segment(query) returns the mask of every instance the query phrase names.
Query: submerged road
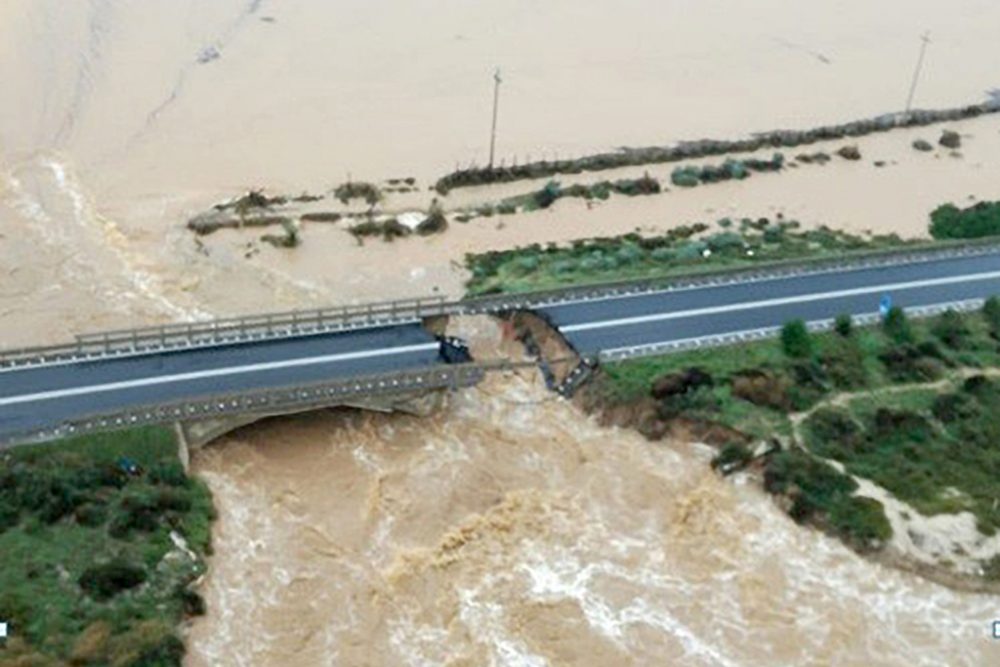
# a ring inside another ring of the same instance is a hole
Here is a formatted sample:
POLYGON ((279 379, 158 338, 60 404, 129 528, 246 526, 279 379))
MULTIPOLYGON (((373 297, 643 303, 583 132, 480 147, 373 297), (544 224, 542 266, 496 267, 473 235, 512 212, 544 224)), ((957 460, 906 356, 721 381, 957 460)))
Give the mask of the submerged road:
MULTIPOLYGON (((66 359, 0 370, 0 439, 129 410, 272 389, 294 388, 369 375, 429 369, 443 363, 438 342, 416 319, 393 324, 197 347, 151 350, 95 359, 66 359)), ((846 268, 763 279, 561 301, 535 310, 555 326, 581 354, 615 356, 666 349, 742 333, 773 329, 796 317, 811 322, 827 321, 840 314, 869 315, 878 311, 882 297, 889 294, 894 305, 914 309, 957 304, 1000 294, 1000 249, 979 254, 932 259, 867 268, 846 268)))

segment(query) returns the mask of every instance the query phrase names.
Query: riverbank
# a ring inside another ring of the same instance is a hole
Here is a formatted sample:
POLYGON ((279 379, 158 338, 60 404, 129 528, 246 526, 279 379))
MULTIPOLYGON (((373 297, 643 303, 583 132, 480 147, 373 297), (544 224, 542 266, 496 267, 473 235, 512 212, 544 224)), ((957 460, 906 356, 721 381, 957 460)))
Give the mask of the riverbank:
POLYGON ((205 558, 211 551, 212 498, 204 482, 187 476, 177 457, 177 444, 169 428, 148 427, 16 448, 3 453, 0 474, 0 618, 7 623, 8 637, 0 656, 3 665, 53 664, 180 665, 186 648, 178 635, 182 621, 205 612, 205 602, 195 588, 206 567, 205 558))
POLYGON ((794 340, 773 340, 605 364, 579 401, 605 424, 635 428, 652 440, 670 436, 711 442, 719 451, 711 466, 726 476, 746 469, 794 520, 836 536, 858 552, 960 590, 999 593, 1000 542, 994 515, 999 488, 993 471, 1000 454, 996 448, 993 402, 1000 393, 993 378, 1000 373, 1000 303, 990 301, 982 313, 961 314, 950 311, 934 318, 910 323, 896 313, 882 328, 858 328, 843 318, 833 333, 809 334, 803 329, 794 340))

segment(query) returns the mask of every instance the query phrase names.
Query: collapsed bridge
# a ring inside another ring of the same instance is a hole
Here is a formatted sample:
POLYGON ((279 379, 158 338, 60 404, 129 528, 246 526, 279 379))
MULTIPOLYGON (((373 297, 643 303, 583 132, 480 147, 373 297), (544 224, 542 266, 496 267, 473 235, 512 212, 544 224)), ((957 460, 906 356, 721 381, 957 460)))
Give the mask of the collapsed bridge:
POLYGON ((977 306, 1000 290, 1000 244, 982 242, 855 254, 834 260, 780 263, 672 279, 568 288, 524 294, 498 295, 452 301, 439 298, 397 301, 171 325, 85 335, 68 344, 0 352, 0 444, 10 445, 142 424, 175 423, 183 441, 197 446, 237 427, 265 417, 335 406, 424 414, 430 409, 429 396, 477 384, 489 372, 526 365, 509 359, 471 360, 462 342, 433 333, 430 322, 451 316, 483 314, 507 317, 528 314, 556 332, 574 359, 555 387, 568 394, 596 363, 699 347, 735 343, 774 335, 789 319, 804 319, 814 328, 827 327, 838 314, 847 313, 862 321, 875 321, 886 297, 916 315, 977 306))

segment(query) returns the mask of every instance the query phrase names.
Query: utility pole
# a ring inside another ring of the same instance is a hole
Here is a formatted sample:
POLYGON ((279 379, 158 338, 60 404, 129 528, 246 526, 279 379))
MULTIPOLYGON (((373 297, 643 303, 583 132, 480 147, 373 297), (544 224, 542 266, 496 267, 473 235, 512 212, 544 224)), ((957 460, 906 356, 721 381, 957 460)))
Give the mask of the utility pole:
POLYGON ((499 68, 496 68, 494 76, 494 95, 491 136, 488 167, 492 169, 494 165, 496 134, 498 114, 499 90, 501 80, 499 68))
POLYGON ((921 47, 916 67, 908 96, 906 107, 907 113, 911 110, 915 92, 921 71, 923 65, 927 47, 930 42, 930 36, 929 32, 925 32, 921 37, 921 47))

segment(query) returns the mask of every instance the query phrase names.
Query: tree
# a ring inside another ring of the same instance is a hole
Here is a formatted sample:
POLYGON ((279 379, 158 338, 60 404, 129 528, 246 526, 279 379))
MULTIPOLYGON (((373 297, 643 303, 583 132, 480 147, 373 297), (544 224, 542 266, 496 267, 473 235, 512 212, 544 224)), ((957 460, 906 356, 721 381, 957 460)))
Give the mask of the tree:
POLYGON ((783 327, 781 333, 781 339, 783 350, 788 356, 798 358, 808 357, 812 352, 813 345, 812 338, 804 321, 798 319, 787 322, 783 327))
POLYGON ((845 313, 837 316, 834 323, 834 329, 839 335, 846 338, 852 334, 853 328, 853 322, 851 316, 845 313))
POLYGON ((883 328, 886 334, 895 342, 899 344, 913 342, 913 336, 912 328, 906 315, 902 308, 898 307, 892 307, 888 312, 883 322, 883 328))

